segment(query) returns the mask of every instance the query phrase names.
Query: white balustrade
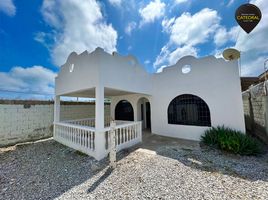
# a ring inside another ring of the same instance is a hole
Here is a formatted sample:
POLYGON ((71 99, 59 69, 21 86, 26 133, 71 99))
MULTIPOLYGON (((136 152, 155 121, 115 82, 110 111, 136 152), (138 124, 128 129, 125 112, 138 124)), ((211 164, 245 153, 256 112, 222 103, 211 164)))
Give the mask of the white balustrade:
POLYGON ((89 127, 87 127, 76 125, 60 122, 58 123, 54 123, 54 140, 55 140, 67 146, 80 151, 86 154, 90 155, 94 157, 95 155, 95 130, 89 127))
MULTIPOLYGON (((110 124, 110 117, 105 117, 105 126, 104 130, 100 132, 96 132, 95 127, 95 118, 89 118, 76 120, 72 120, 61 122, 54 123, 54 139, 59 142, 67 146, 82 152, 88 155, 95 157, 96 152, 95 143, 95 134, 105 134, 105 137, 102 138, 106 140, 105 142, 105 146, 104 148, 108 154, 110 144, 109 139, 110 129, 111 131, 110 124)), ((142 129, 141 122, 125 121, 116 121, 115 134, 115 142, 117 151, 130 147, 141 142, 142 142, 142 129)))
MULTIPOLYGON (((84 118, 82 119, 72 120, 62 121, 65 123, 69 123, 77 125, 84 126, 95 127, 95 118, 84 118)), ((109 127, 110 125, 110 121, 111 117, 109 116, 105 116, 104 124, 105 122, 105 127, 109 127)))
MULTIPOLYGON (((142 142, 142 131, 141 122, 123 121, 114 121, 116 122, 115 135, 115 142, 117 150, 118 151, 122 150, 123 149, 128 148, 132 146, 141 142, 142 142)), ((108 128, 106 128, 106 148, 108 151, 109 147, 109 138, 108 134, 110 133, 110 127, 108 128)))

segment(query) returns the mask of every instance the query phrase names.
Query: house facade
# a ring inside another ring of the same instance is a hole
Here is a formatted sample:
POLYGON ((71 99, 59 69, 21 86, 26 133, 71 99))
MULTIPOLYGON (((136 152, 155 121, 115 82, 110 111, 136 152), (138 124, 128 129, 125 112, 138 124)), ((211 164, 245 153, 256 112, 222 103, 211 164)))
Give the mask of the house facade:
MULTIPOLYGON (((55 91, 55 126, 57 133, 57 124, 63 123, 59 117, 59 112, 60 96, 85 97, 96 98, 95 118, 91 124, 94 129, 94 150, 97 155, 92 155, 98 159, 106 155, 107 151, 96 153, 96 149, 106 144, 103 138, 108 137, 104 133, 108 131, 109 123, 110 119, 104 116, 104 98, 109 98, 111 101, 111 118, 116 120, 118 126, 121 127, 127 123, 135 123, 134 128, 126 128, 126 134, 131 138, 128 134, 135 134, 138 138, 130 144, 133 144, 141 141, 141 129, 150 129, 151 133, 166 136, 194 140, 199 140, 204 131, 208 128, 212 126, 224 125, 244 132, 245 130, 242 99, 239 74, 237 61, 226 61, 221 58, 216 58, 212 56, 201 58, 197 58, 190 56, 186 56, 182 58, 174 65, 164 68, 162 72, 153 74, 147 73, 134 56, 122 56, 116 53, 111 54, 107 53, 101 48, 97 48, 96 50, 90 53, 86 51, 79 55, 73 52, 69 56, 66 62, 61 68, 56 80, 55 91)), ((126 139, 124 131, 118 130, 118 138, 117 145, 120 146, 123 137, 126 139)), ((89 135, 83 140, 88 140, 89 135)))

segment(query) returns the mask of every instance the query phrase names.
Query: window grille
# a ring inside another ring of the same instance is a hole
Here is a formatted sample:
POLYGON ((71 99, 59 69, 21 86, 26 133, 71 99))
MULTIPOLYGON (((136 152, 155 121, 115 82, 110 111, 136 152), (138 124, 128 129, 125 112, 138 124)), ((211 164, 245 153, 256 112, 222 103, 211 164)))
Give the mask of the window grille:
POLYGON ((204 101, 200 98, 198 96, 187 94, 182 95, 178 96, 171 101, 168 108, 168 123, 171 124, 189 125, 200 126, 211 126, 211 121, 209 108, 205 101, 204 101))

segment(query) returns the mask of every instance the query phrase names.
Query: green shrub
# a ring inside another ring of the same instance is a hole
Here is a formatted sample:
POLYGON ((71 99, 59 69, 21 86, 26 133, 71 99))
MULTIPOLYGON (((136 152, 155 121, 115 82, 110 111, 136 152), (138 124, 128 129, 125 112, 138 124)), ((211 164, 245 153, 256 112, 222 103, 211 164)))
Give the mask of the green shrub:
POLYGON ((256 155, 261 154, 263 150, 262 145, 262 144, 255 139, 239 131, 234 130, 223 126, 219 126, 217 127, 213 127, 205 131, 204 135, 201 136, 201 142, 208 146, 216 148, 233 153, 243 155, 256 155))

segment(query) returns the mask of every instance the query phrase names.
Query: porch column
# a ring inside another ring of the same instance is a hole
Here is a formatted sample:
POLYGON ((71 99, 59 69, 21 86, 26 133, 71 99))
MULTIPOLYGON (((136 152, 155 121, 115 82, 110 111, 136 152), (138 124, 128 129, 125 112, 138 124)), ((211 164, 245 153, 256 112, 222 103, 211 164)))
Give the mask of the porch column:
POLYGON ((58 95, 56 95, 54 99, 54 122, 59 122, 60 120, 60 96, 58 95))
POLYGON ((138 105, 138 101, 132 101, 134 102, 130 101, 133 108, 134 120, 134 121, 138 121, 138 108, 139 110, 138 105))
POLYGON ((95 131, 96 129, 95 136, 95 158, 98 160, 100 160, 106 156, 105 145, 105 141, 104 122, 104 87, 100 86, 97 86, 95 89, 95 131))
POLYGON ((95 126, 96 130, 100 130, 104 129, 104 87, 96 87, 95 92, 95 126))
MULTIPOLYGON (((54 98, 54 120, 53 122, 55 123, 60 121, 60 96, 56 95, 54 98)), ((53 125, 53 137, 55 137, 55 132, 56 128, 54 124, 53 125)))

